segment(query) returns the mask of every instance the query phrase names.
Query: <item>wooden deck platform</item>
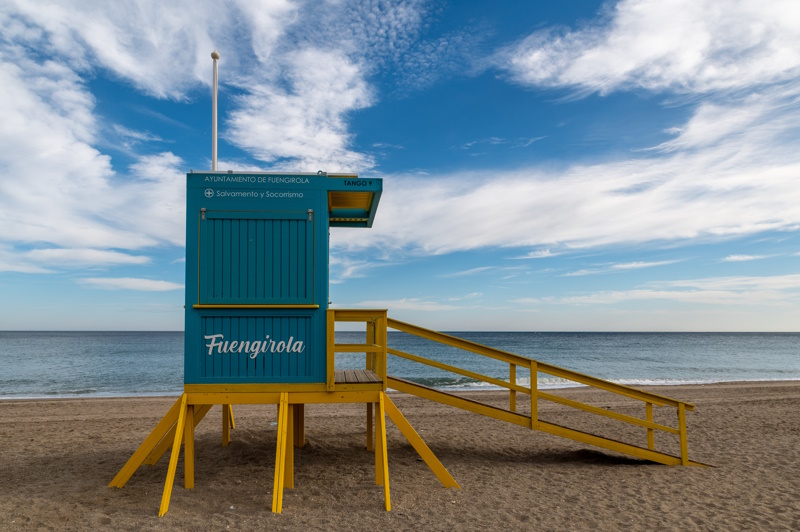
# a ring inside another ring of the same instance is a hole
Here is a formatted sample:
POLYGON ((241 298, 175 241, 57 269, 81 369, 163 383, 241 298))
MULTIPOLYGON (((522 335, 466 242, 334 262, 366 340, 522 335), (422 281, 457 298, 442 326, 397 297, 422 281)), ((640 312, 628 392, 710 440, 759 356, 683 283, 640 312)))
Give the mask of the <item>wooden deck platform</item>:
POLYGON ((334 376, 335 384, 382 384, 382 380, 374 371, 368 370, 339 370, 334 372, 334 376))

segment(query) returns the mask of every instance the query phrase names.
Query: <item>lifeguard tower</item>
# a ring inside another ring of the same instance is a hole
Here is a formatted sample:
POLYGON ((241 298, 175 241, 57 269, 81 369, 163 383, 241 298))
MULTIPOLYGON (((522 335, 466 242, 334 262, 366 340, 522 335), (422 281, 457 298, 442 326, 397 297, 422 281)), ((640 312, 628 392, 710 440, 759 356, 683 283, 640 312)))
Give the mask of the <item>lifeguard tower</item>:
POLYGON ((216 96, 218 52, 214 51, 214 93, 212 119, 212 171, 187 174, 186 275, 184 392, 109 484, 121 489, 143 463, 153 465, 171 448, 171 453, 159 514, 167 512, 182 445, 184 450, 184 486, 194 488, 194 429, 214 405, 222 406, 222 446, 229 444, 235 404, 279 405, 272 512, 281 513, 283 488, 294 488, 294 448, 305 445, 304 405, 322 403, 362 403, 366 405, 366 446, 375 456, 375 483, 383 486, 386 511, 391 509, 390 501, 385 417, 389 417, 445 487, 459 486, 385 393, 386 387, 518 426, 666 465, 706 465, 689 459, 686 414, 695 408, 691 403, 640 390, 389 318, 385 309, 329 309, 329 230, 333 227, 371 228, 382 191, 382 180, 353 174, 216 172, 216 96), (508 390, 508 409, 424 386, 386 373, 388 354, 508 390), (388 347, 388 328, 509 365, 505 380, 388 347), (646 444, 609 437, 539 418, 539 404, 551 402, 625 424, 646 438, 646 444), (644 418, 595 406, 537 388, 540 373, 603 391, 621 399, 644 404, 644 418), (364 344, 336 344, 335 322, 364 322, 364 344), (365 354, 364 367, 335 371, 335 354, 345 352, 365 354), (654 407, 673 407, 677 413, 677 428, 654 416, 654 407), (678 436, 675 442, 658 441, 663 450, 656 450, 656 433, 678 436), (518 411, 517 394, 529 396, 528 411, 518 411), (528 375, 528 386, 518 383, 518 370, 528 375))
POLYGON ((390 509, 385 415, 389 416, 445 486, 457 488, 457 484, 386 395, 387 310, 329 310, 329 231, 331 227, 371 228, 382 191, 382 179, 363 179, 347 174, 203 172, 187 174, 186 273, 184 393, 109 485, 121 488, 142 463, 154 464, 171 447, 172 451, 159 514, 167 512, 182 443, 184 448, 185 488, 194 487, 194 428, 214 405, 222 405, 222 444, 227 446, 234 423, 232 404, 278 404, 278 431, 272 511, 281 513, 283 487, 293 488, 293 448, 304 446, 304 405, 315 403, 365 403, 367 416, 367 449, 375 451, 375 484, 383 485, 386 511, 390 509), (365 322, 365 343, 337 346, 334 336, 335 321, 365 322), (335 352, 359 352, 367 354, 363 368, 335 371, 335 352))

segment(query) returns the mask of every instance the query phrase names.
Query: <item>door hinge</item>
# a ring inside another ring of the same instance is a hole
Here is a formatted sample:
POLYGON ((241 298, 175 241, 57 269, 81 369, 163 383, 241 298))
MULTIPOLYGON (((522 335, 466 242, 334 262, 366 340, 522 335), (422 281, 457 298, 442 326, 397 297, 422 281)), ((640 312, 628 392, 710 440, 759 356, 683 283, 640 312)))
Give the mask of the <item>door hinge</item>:
POLYGON ((312 221, 313 211, 314 210, 310 209, 308 211, 308 221, 310 222, 312 221))
POLYGON ((204 221, 205 221, 206 217, 206 208, 201 208, 200 210, 201 216, 201 220, 204 221))

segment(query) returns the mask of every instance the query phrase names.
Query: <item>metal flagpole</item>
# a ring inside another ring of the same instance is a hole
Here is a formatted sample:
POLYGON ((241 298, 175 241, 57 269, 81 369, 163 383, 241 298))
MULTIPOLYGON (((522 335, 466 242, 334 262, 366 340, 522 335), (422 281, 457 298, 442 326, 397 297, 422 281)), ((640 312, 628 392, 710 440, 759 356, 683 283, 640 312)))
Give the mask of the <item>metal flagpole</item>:
POLYGON ((212 108, 212 171, 217 171, 217 102, 218 80, 218 61, 220 57, 219 53, 215 50, 211 54, 213 61, 213 85, 212 108))

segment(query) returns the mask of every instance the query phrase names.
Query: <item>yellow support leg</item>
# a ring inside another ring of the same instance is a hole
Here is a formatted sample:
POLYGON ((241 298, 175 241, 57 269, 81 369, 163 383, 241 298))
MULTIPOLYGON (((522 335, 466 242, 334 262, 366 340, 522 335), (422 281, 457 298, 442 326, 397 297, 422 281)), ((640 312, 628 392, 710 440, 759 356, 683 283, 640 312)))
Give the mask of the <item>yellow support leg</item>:
POLYGON ((230 404, 222 404, 222 446, 227 446, 230 442, 231 416, 232 409, 230 404))
POLYGON ((294 488, 293 476, 294 470, 294 442, 296 405, 288 404, 286 448, 285 453, 284 476, 284 487, 290 489, 294 488))
POLYGON ((461 488, 449 473, 395 405, 388 396, 385 396, 385 412, 417 452, 440 481, 445 488, 461 488))
MULTIPOLYGON (((152 450, 143 463, 149 465, 155 465, 161 458, 166 451, 170 449, 174 439, 177 416, 177 409, 174 421, 173 419, 173 424, 169 431, 161 440, 156 447, 152 450)), ((212 405, 195 405, 194 422, 195 427, 199 424, 211 408, 212 405)))
POLYGON ((179 412, 182 397, 178 399, 149 435, 112 480, 107 487, 113 487, 122 488, 136 471, 145 461, 151 452, 169 431, 170 427, 174 424, 179 416, 179 412))
POLYGON ((379 396, 379 409, 378 424, 380 433, 383 485, 384 487, 385 506, 386 512, 391 510, 389 483, 388 461, 386 435, 385 410, 385 402, 386 396, 384 392, 381 392, 379 396))
POLYGON ((195 460, 194 445, 194 415, 195 405, 187 405, 187 422, 185 423, 184 438, 184 485, 185 489, 194 489, 194 465, 195 460))
POLYGON ((232 430, 235 429, 235 423, 232 406, 233 405, 229 404, 227 406, 226 404, 229 413, 230 427, 232 430))
POLYGON ((187 411, 187 396, 184 392, 181 397, 180 408, 172 451, 160 507, 159 512, 159 516, 165 515, 168 510, 170 498, 179 457, 181 444, 184 433, 184 426, 186 421, 187 411))
MULTIPOLYGON (((383 470, 381 446, 381 442, 377 430, 377 426, 375 426, 374 444, 375 462, 375 481, 376 485, 383 485, 383 470)), ((374 411, 374 417, 377 423, 379 408, 379 403, 371 403, 374 411)))
MULTIPOLYGON (((510 390, 509 393, 510 398, 510 402, 509 411, 516 412, 517 401, 516 390, 510 390)), ((516 364, 509 364, 509 383, 515 385, 517 384, 516 373, 516 364)))
POLYGON ((288 392, 283 392, 280 396, 278 419, 278 425, 276 451, 276 457, 275 474, 273 491, 272 512, 280 514, 282 509, 282 496, 284 480, 284 475, 286 455, 286 446, 288 418, 288 392))

